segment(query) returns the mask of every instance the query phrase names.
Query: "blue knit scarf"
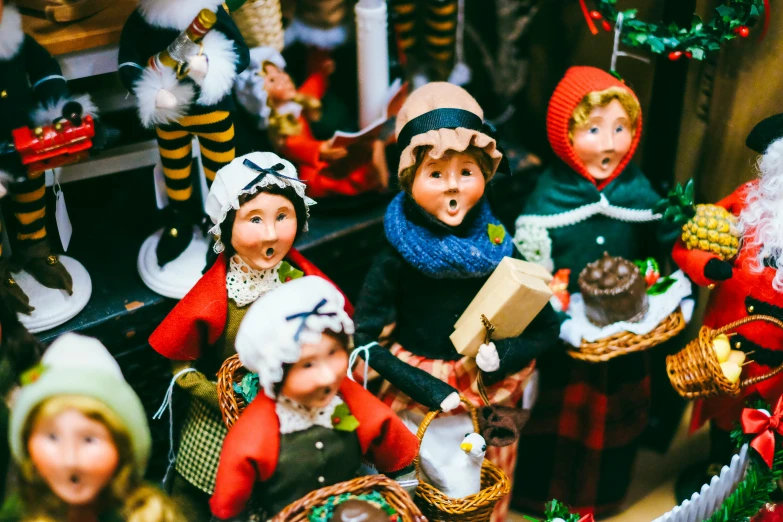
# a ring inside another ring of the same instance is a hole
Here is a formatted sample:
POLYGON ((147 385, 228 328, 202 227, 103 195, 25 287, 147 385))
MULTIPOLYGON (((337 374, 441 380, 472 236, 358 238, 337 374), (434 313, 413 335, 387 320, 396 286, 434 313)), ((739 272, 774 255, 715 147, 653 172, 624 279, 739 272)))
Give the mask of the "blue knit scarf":
POLYGON ((483 199, 472 224, 466 229, 463 237, 413 222, 406 216, 404 208, 405 193, 400 193, 389 205, 384 219, 385 230, 388 241, 401 255, 406 262, 430 277, 439 279, 450 278, 469 278, 486 276, 492 273, 503 257, 512 256, 513 250, 510 234, 506 234, 502 244, 494 244, 489 240, 488 224, 500 225, 500 221, 494 216, 487 201, 483 199))

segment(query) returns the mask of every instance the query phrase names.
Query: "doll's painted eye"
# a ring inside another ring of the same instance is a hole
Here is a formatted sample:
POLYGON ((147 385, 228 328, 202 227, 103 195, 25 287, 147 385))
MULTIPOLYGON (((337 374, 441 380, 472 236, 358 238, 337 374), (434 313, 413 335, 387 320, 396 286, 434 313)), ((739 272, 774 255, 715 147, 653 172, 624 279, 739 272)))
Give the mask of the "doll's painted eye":
POLYGON ((261 218, 257 216, 255 216, 250 219, 250 222, 256 224, 261 223, 261 218))
POLYGON ((59 438, 57 434, 53 433, 49 433, 48 435, 48 439, 51 441, 55 442, 58 441, 59 438))
POLYGON ((441 177, 441 173, 438 171, 434 171, 436 172, 433 172, 429 175, 433 178, 439 178, 441 177))
POLYGON ((88 436, 84 438, 84 442, 88 444, 92 444, 96 440, 95 438, 91 436, 88 436))
POLYGON ((305 362, 302 366, 303 368, 308 369, 313 367, 313 363, 311 362, 305 362))
POLYGON ((625 130, 624 126, 621 125, 617 127, 615 131, 617 133, 619 133, 625 130))
POLYGON ((277 217, 278 222, 279 221, 282 221, 286 219, 287 217, 288 216, 284 213, 280 213, 277 217))
POLYGON ((472 175, 472 172, 470 170, 466 169, 465 168, 462 172, 462 175, 468 177, 472 175))
POLYGON ((598 127, 591 127, 588 132, 591 134, 598 134, 599 130, 598 127))

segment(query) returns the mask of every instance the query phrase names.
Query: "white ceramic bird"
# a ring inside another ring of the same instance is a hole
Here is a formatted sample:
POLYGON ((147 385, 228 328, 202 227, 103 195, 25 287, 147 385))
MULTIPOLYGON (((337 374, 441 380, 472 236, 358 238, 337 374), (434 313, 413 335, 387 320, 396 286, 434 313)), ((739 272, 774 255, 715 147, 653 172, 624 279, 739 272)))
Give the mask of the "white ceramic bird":
POLYGON ((459 447, 459 451, 450 451, 452 457, 436 466, 426 451, 422 450, 420 454, 421 466, 425 481, 429 483, 451 498, 463 498, 478 493, 481 488, 481 469, 487 447, 484 437, 476 433, 468 433, 462 441, 459 447))

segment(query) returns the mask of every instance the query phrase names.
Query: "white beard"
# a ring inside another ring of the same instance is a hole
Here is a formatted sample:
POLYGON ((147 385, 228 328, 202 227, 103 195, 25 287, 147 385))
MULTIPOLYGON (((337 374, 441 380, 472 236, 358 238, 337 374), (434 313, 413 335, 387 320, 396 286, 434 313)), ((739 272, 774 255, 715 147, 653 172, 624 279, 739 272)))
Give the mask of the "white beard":
POLYGON ((747 192, 745 207, 740 216, 740 225, 744 233, 743 243, 750 247, 758 247, 758 253, 751 266, 752 271, 759 273, 765 269, 764 260, 768 258, 774 260, 777 268, 772 285, 777 292, 783 293, 783 139, 778 139, 769 146, 757 164, 760 178, 758 184, 747 192))
POLYGON ((4 9, 2 19, 0 23, 0 59, 5 60, 13 58, 19 51, 24 40, 24 33, 22 27, 21 15, 15 6, 6 3, 4 9))
MULTIPOLYGON (((139 0, 139 10, 143 17, 150 25, 161 28, 182 30, 186 29, 197 16, 202 9, 208 9, 215 12, 223 0, 139 0)), ((143 35, 136 36, 142 38, 143 35)))

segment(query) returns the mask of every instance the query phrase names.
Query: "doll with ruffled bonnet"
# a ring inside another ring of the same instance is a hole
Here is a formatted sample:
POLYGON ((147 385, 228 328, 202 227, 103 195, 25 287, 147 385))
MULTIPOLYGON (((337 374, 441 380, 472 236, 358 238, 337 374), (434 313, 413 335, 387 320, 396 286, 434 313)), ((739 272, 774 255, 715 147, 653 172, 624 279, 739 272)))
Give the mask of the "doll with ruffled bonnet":
POLYGON ((219 519, 247 520, 250 499, 264 513, 263 520, 269 519, 288 505, 315 490, 353 479, 358 474, 363 458, 374 465, 379 471, 401 482, 410 481, 415 473, 412 463, 418 452, 418 440, 391 410, 360 385, 346 377, 354 325, 345 310, 345 297, 330 283, 318 277, 303 277, 255 301, 241 325, 236 343, 239 360, 250 373, 242 383, 253 382, 254 396, 243 396, 248 405, 227 435, 220 458, 215 491, 210 503, 214 515, 219 519))
POLYGON ((18 489, 8 500, 0 513, 1 520, 25 522, 183 522, 186 520, 166 494, 142 482, 150 453, 151 439, 144 409, 139 398, 124 379, 116 361, 97 340, 73 334, 65 334, 53 343, 44 355, 41 364, 29 378, 31 382, 22 387, 11 413, 9 439, 14 459, 19 468, 18 489))
MULTIPOLYGON (((363 358, 386 380, 380 392, 380 398, 402 416, 417 426, 428 410, 439 409, 447 413, 441 430, 438 417, 427 432, 457 447, 471 427, 470 419, 458 400, 461 394, 476 406, 483 406, 475 384, 481 371, 492 405, 516 407, 520 401, 537 356, 556 344, 557 318, 548 304, 521 336, 481 345, 476 359, 461 356, 449 340, 455 323, 505 256, 519 256, 485 196, 485 190, 504 159, 497 146, 494 128, 483 120, 482 108, 464 89, 447 83, 432 83, 413 91, 397 116, 396 131, 400 157, 399 178, 402 191, 389 205, 384 221, 387 244, 377 256, 365 282, 356 311, 357 346, 370 345, 363 358), (395 323, 392 346, 382 347, 371 343, 378 341, 385 326, 395 323)), ((516 446, 490 447, 487 456, 512 476, 516 457, 516 446)), ((507 504, 500 502, 495 520, 504 520, 507 504)))
MULTIPOLYGON (((675 227, 663 223, 651 210, 660 198, 639 168, 631 161, 642 135, 642 116, 639 101, 630 87, 610 74, 592 67, 571 67, 554 91, 547 112, 547 129, 550 145, 558 157, 540 178, 516 222, 515 245, 524 256, 554 272, 569 269, 568 292, 578 292, 577 278, 586 265, 602 257, 604 252, 630 260, 642 259, 668 250, 678 233, 675 227)), ((648 421, 650 394, 647 354, 632 354, 597 365, 571 359, 558 350, 539 360, 540 380, 539 403, 550 404, 551 408, 536 408, 520 442, 520 462, 513 502, 521 509, 535 511, 554 495, 578 511, 603 513, 621 504, 627 490, 639 438, 648 421), (545 480, 540 476, 540 469, 552 470, 545 480), (612 462, 611 469, 596 462, 612 462), (568 461, 569 469, 555 464, 568 461), (586 489, 583 484, 600 484, 586 489), (600 444, 594 437, 601 432, 600 444)), ((567 309, 561 309, 563 320, 567 319, 567 309)))
POLYGON ((308 209, 315 202, 305 195, 305 185, 298 178, 296 169, 291 163, 270 152, 254 152, 236 159, 218 172, 207 199, 206 210, 214 226, 210 231, 215 238, 214 252, 216 256, 214 263, 191 290, 174 308, 150 337, 150 346, 170 361, 177 386, 190 400, 184 403, 172 491, 172 496, 189 508, 189 514, 194 522, 209 521, 208 500, 213 491, 222 444, 226 433, 219 407, 216 382, 218 370, 226 359, 235 353, 234 343, 240 323, 254 301, 269 292, 304 275, 327 277, 292 246, 307 228, 308 209))

